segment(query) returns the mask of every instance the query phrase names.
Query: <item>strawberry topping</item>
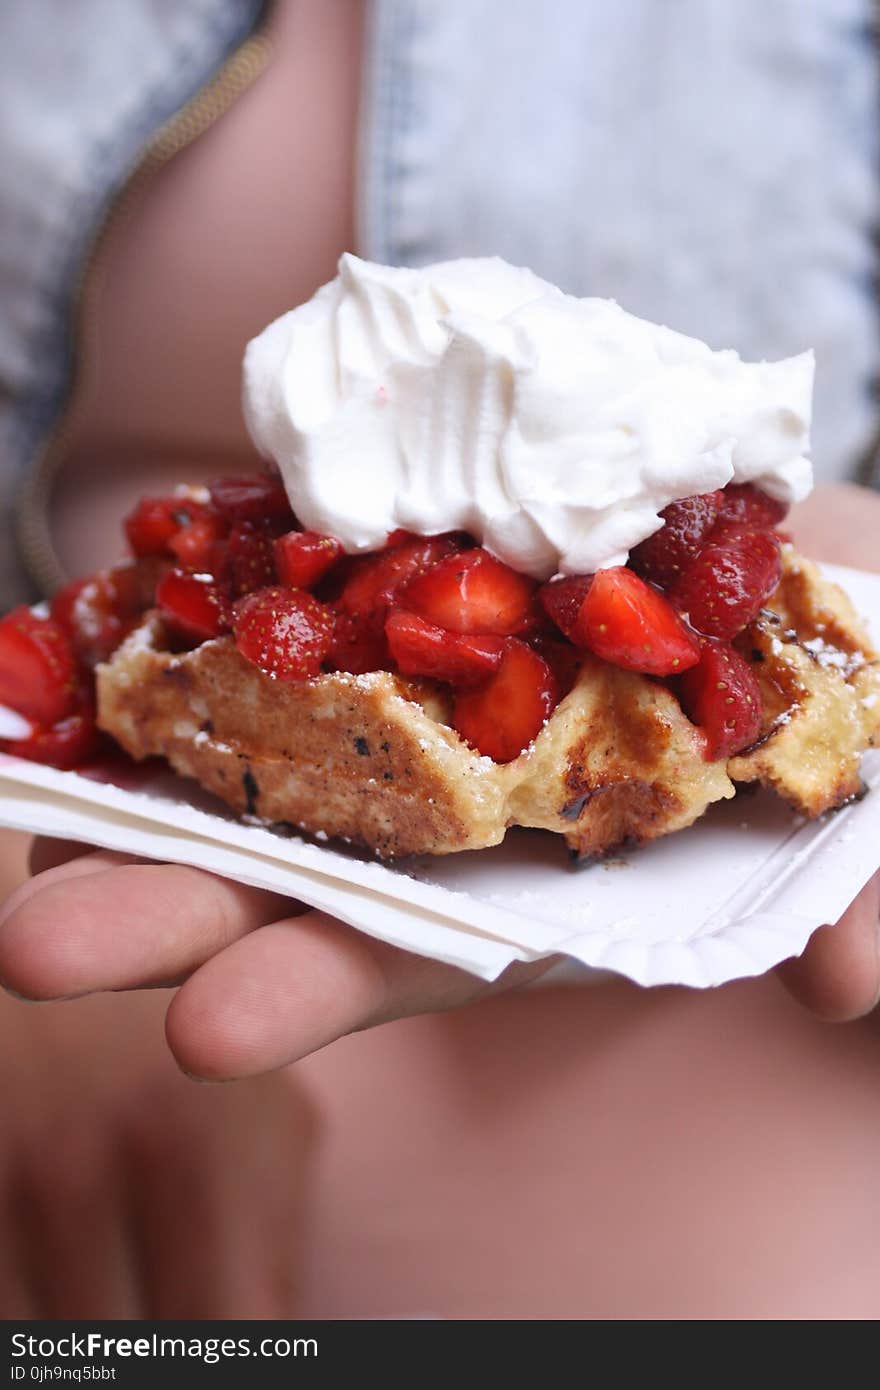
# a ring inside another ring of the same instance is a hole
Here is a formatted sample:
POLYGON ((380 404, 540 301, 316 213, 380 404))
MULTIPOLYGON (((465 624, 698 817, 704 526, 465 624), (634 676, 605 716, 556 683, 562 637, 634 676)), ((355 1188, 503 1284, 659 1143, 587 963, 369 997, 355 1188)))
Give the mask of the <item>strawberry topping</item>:
POLYGON ((739 523, 754 529, 771 529, 780 523, 786 516, 789 510, 787 504, 776 500, 752 484, 729 485, 722 494, 719 520, 739 523))
POLYGON ((302 680, 318 675, 332 645, 334 633, 333 613, 305 591, 270 587, 248 595, 234 605, 233 627, 236 646, 243 656, 272 678, 284 681, 302 680))
POLYGON ((563 634, 572 641, 576 640, 574 635, 583 601, 593 581, 593 576, 571 576, 542 585, 538 592, 539 601, 548 615, 563 634))
POLYGON ((272 472, 237 476, 222 476, 209 483, 208 487, 213 505, 217 512, 230 523, 243 522, 259 523, 264 522, 279 525, 283 522, 289 523, 282 528, 288 530, 294 523, 289 501, 280 477, 272 472))
POLYGON ((135 626, 152 599, 155 565, 147 560, 103 570, 88 578, 73 581, 57 592, 51 603, 51 615, 67 632, 79 662, 90 667, 107 660, 135 626))
POLYGON ((484 685, 475 690, 457 694, 452 722, 460 735, 481 754, 501 763, 513 760, 531 743, 553 711, 560 697, 557 681, 549 666, 536 651, 518 639, 508 639, 497 670, 484 685))
POLYGON ((518 573, 481 547, 442 560, 411 581, 400 595, 400 604, 437 626, 452 632, 506 635, 515 635, 524 631, 534 619, 533 597, 537 585, 533 580, 518 573))
POLYGON ((131 549, 136 556, 158 555, 166 551, 170 541, 184 528, 205 511, 204 506, 183 495, 158 498, 143 498, 125 519, 124 526, 131 549))
POLYGON ((679 611, 687 614, 691 625, 703 634, 729 640, 755 618, 766 600, 778 585, 781 575, 780 543, 771 533, 728 523, 721 523, 691 566, 670 591, 669 597, 679 611))
POLYGON ((382 622, 389 605, 401 589, 416 577, 462 549, 463 541, 459 535, 452 533, 428 538, 411 536, 377 553, 354 558, 339 600, 342 610, 354 615, 366 615, 374 612, 382 622))
POLYGON ((582 650, 573 646, 571 642, 541 632, 529 636, 528 642, 549 666, 557 681, 561 698, 568 694, 576 683, 584 661, 584 654, 582 650))
POLYGON ((216 513, 206 509, 169 539, 167 547, 182 568, 204 572, 211 572, 216 543, 224 537, 228 529, 225 521, 216 513))
POLYGON ((671 587, 695 559, 716 522, 723 505, 724 493, 719 490, 710 493, 688 497, 670 504, 660 514, 664 522, 663 527, 633 549, 629 558, 629 566, 644 579, 664 588, 671 587))
POLYGON ((343 553, 342 545, 334 537, 310 531, 303 532, 293 531, 274 541, 275 562, 280 582, 291 587, 311 589, 329 572, 343 553))
POLYGON ((102 737, 96 727, 92 711, 84 709, 61 720, 49 727, 37 727, 27 738, 16 740, 0 740, 0 748, 8 754, 63 769, 75 768, 95 755, 101 745, 102 737))
POLYGON ((231 616, 229 601, 210 575, 198 574, 180 569, 172 569, 162 579, 156 588, 156 603, 167 626, 175 633, 188 640, 198 643, 217 637, 230 630, 231 616))
POLYGON ((504 648, 504 639, 499 637, 452 633, 428 623, 417 615, 400 609, 390 611, 385 630, 392 657, 403 674, 428 677, 447 682, 461 689, 471 688, 485 682, 500 665, 504 648))
POLYGON ((243 522, 233 525, 225 546, 225 554, 218 577, 229 589, 234 598, 274 584, 277 579, 275 564, 275 555, 271 533, 264 525, 250 522, 243 522))
POLYGON ((373 613, 362 618, 334 609, 334 630, 326 661, 327 669, 355 674, 392 669, 394 664, 381 619, 373 613))
POLYGON ((611 567, 597 572, 582 604, 574 626, 573 640, 609 662, 627 669, 657 676, 678 673, 696 664, 701 654, 698 641, 663 595, 625 567, 611 567))
POLYGON ((0 700, 33 724, 31 736, 0 745, 25 757, 68 767, 91 756, 99 738, 84 681, 90 667, 109 658, 153 600, 171 635, 184 646, 232 634, 240 653, 274 680, 303 681, 327 669, 361 673, 385 669, 444 682, 455 690, 454 726, 474 748, 502 763, 512 760, 533 740, 560 698, 576 681, 587 651, 616 665, 657 677, 674 675, 684 709, 705 731, 710 757, 723 757, 755 740, 760 726, 761 694, 748 665, 728 642, 753 619, 780 579, 780 540, 773 530, 788 510, 750 483, 680 500, 663 509, 663 527, 633 550, 629 564, 537 585, 459 532, 427 537, 396 529, 379 552, 347 556, 335 537, 299 530, 278 471, 218 478, 209 487, 210 503, 179 495, 141 499, 124 524, 136 560, 69 585, 54 598, 50 620, 21 607, 0 622, 0 700))
POLYGON ((72 644, 63 627, 55 619, 38 617, 27 606, 21 605, 0 621, 0 702, 40 725, 53 725, 73 712, 76 702, 76 663, 72 644))
POLYGON ((762 705, 760 689, 755 676, 743 657, 729 643, 707 639, 703 642, 700 662, 682 676, 678 684, 682 706, 690 719, 704 731, 707 741, 707 757, 713 760, 731 756, 753 743, 760 733, 762 718, 762 705))

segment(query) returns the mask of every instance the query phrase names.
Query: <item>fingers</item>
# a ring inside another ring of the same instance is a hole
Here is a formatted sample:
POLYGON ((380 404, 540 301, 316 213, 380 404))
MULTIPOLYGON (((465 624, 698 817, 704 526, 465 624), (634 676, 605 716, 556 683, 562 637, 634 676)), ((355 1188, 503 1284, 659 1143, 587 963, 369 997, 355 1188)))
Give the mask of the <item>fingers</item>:
POLYGON ((777 973, 786 987, 796 999, 817 1016, 830 1021, 848 1021, 870 1012, 880 1000, 880 874, 864 889, 836 925, 822 927, 813 935, 801 957, 782 963, 777 973))
POLYGON ((46 887, 63 881, 134 862, 130 856, 108 851, 93 851, 48 868, 37 876, 28 879, 11 892, 0 905, 0 928, 14 911, 46 887))
MULTIPOLYGON (((484 982, 463 971, 380 943, 314 910, 295 919, 273 923, 239 941, 201 967, 176 994, 165 1022, 169 1045, 183 1068, 190 1074, 213 1080, 237 1079, 281 1067, 315 1051, 344 1034, 402 1016, 456 1007, 490 991, 484 982)), ((508 971, 492 989, 508 988, 547 970, 552 962, 543 961, 508 971)))
POLYGON ((188 867, 131 862, 101 852, 48 871, 13 894, 0 919, 0 981, 15 992, 31 999, 50 999, 178 981, 231 942, 291 910, 290 900, 188 867))

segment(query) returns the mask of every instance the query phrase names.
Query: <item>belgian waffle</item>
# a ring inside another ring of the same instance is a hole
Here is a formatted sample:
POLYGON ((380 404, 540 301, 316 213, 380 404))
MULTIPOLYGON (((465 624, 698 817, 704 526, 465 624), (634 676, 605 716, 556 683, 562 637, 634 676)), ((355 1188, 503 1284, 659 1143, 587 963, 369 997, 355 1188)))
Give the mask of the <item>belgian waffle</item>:
POLYGON ((767 784, 806 816, 816 816, 859 794, 859 755, 880 737, 880 664, 864 628, 846 595, 786 545, 781 585, 736 643, 758 677, 764 700, 764 724, 758 742, 729 761, 706 761, 702 734, 685 716, 673 692, 659 681, 586 657, 575 685, 526 751, 504 766, 473 752, 449 725, 450 705, 443 687, 379 671, 365 675, 327 674, 300 683, 275 683, 241 656, 229 636, 210 641, 193 651, 175 653, 158 614, 153 611, 97 673, 98 722, 137 760, 160 754, 182 775, 191 776, 242 814, 270 823, 282 822, 319 837, 343 837, 385 858, 481 848, 498 844, 510 826, 539 827, 558 833, 578 857, 602 855, 624 844, 645 842, 691 825, 713 802, 733 796, 738 782, 767 784))

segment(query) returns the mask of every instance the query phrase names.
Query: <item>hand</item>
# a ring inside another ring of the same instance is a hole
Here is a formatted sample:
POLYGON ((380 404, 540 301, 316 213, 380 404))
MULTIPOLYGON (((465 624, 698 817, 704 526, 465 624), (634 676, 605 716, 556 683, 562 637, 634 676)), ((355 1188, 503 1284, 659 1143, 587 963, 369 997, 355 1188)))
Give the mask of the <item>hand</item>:
POLYGON ((297 1235, 305 1194, 304 1168, 314 1129, 311 1111, 289 1077, 268 1077, 233 1088, 195 1087, 178 1073, 156 1026, 167 1001, 158 993, 122 998, 107 996, 44 1008, 0 998, 2 1122, 0 1129, 0 1319, 286 1318, 293 1315, 297 1235))
MULTIPOLYGON (((166 1035, 172 1051, 186 1073, 213 1080, 241 1078, 280 1067, 319 1049, 341 1035, 402 1016, 451 1008, 542 974, 552 961, 513 967, 492 987, 458 969, 427 960, 376 941, 316 911, 307 911, 285 899, 188 867, 138 862, 115 853, 87 853, 44 871, 13 893, 0 913, 0 979, 15 992, 32 999, 49 999, 160 985, 179 985, 166 1015, 166 1035)), ((61 847, 37 842, 35 869, 61 847)))

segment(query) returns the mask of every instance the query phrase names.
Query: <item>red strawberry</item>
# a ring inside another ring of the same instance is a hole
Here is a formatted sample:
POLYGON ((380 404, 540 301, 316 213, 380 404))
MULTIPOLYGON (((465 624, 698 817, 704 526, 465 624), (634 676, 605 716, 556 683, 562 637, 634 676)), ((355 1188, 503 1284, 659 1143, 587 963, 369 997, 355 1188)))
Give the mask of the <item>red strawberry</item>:
POLYGON ((210 572, 215 552, 215 543, 226 535, 227 527, 226 522, 216 513, 204 508, 201 515, 197 516, 174 535, 168 541, 168 549, 175 556, 179 566, 193 571, 210 572))
POLYGON ((335 610, 334 632, 325 663, 329 669, 356 674, 392 669, 394 664, 381 620, 372 613, 360 617, 335 610))
POLYGON ((95 755, 101 743, 101 736, 95 725, 91 711, 84 710, 69 716, 49 727, 38 727, 29 737, 19 740, 0 740, 0 746, 4 752, 22 758, 66 770, 76 767, 95 755))
POLYGON ((653 675, 667 675, 684 671, 699 660, 700 650, 697 638, 687 627, 664 596, 626 567, 612 567, 598 571, 580 609, 575 628, 574 641, 606 660, 623 668, 653 675))
POLYGON ((350 571, 339 599, 340 607, 346 612, 360 616, 374 611, 382 621, 387 608, 401 588, 430 567, 461 550, 462 538, 457 532, 431 537, 411 537, 401 543, 376 553, 352 558, 350 571))
POLYGON ((529 637, 529 643, 548 665, 556 678, 561 698, 568 694, 576 683, 583 664, 584 652, 569 641, 556 638, 545 633, 538 633, 529 637))
POLYGON ((124 526, 129 543, 134 554, 140 556, 161 554, 175 535, 205 511, 203 505, 185 497, 168 496, 160 498, 144 497, 125 519, 124 526))
POLYGON ((516 639, 508 639, 500 665, 494 675, 479 689, 458 694, 454 704, 453 724, 460 735, 480 753, 500 763, 508 762, 517 757, 536 737, 558 702, 559 692, 556 679, 546 662, 531 647, 516 639))
POLYGON ((156 589, 156 603, 163 619, 169 628, 183 637, 198 643, 217 637, 230 630, 231 616, 229 601, 211 577, 180 569, 172 569, 162 579, 156 589))
POLYGON ((773 534, 722 522, 689 569, 669 592, 669 597, 679 611, 687 614, 691 625, 706 635, 728 639, 733 637, 753 619, 777 586, 781 575, 780 543, 773 534))
POLYGON ((713 760, 731 756, 754 742, 760 733, 762 718, 762 702, 758 681, 743 657, 729 643, 707 639, 703 642, 700 662, 682 676, 678 684, 682 706, 690 719, 704 730, 707 740, 707 756, 713 760))
POLYGON ((671 587, 694 559, 714 526, 723 502, 724 494, 719 490, 710 493, 688 497, 672 503, 660 513, 664 521, 663 527, 633 549, 629 558, 629 566, 644 579, 665 588, 671 587))
POLYGON ((332 645, 334 630, 333 613, 305 591, 271 587, 249 594, 234 605, 233 624, 236 646, 243 656, 272 678, 284 681, 297 681, 318 675, 332 645))
POLYGON ((275 561, 279 580, 283 584, 298 588, 310 589, 324 577, 343 554, 343 546, 334 537, 310 531, 303 532, 293 531, 275 540, 274 545, 275 561))
POLYGON ((513 635, 524 631, 533 619, 533 595, 537 586, 533 580, 518 573, 481 547, 442 560, 411 581, 399 596, 402 605, 432 623, 451 632, 513 635))
POLYGON ((565 636, 572 640, 583 601, 593 581, 593 575, 567 577, 544 584, 538 591, 538 598, 542 606, 553 622, 565 636))
POLYGON ((486 682, 501 663, 505 640, 498 637, 450 633, 427 622, 415 614, 397 608, 389 613, 385 626, 385 631, 392 656, 401 672, 408 675, 424 676, 447 682, 461 689, 471 688, 486 682))
POLYGON ((242 522, 233 525, 225 545, 225 557, 222 563, 222 571, 217 577, 228 586, 234 598, 277 583, 272 535, 265 526, 248 522, 242 522))
POLYGON ((38 617, 26 606, 22 605, 0 620, 0 702, 41 725, 52 725, 71 714, 76 704, 76 660, 69 636, 55 619, 38 617))
POLYGON ((289 523, 282 529, 290 529, 293 519, 288 498, 281 479, 276 473, 265 473, 219 477, 208 484, 211 500, 217 512, 230 523, 243 522, 279 524, 283 522, 289 523))
MULTIPOLYGON (((124 639, 134 628, 145 609, 152 601, 152 576, 145 573, 139 563, 121 565, 69 583, 54 596, 51 607, 51 615, 68 633, 79 661, 90 667, 108 659, 124 639)), ((146 566, 152 573, 153 565, 146 566)))
POLYGON ((721 522, 735 522, 753 529, 771 529, 784 519, 789 510, 788 505, 773 498, 752 484, 735 485, 731 484, 724 489, 719 516, 721 522))
POLYGON ((403 528, 397 528, 387 535, 384 547, 386 549, 395 548, 407 541, 420 539, 417 534, 409 531, 403 528))

